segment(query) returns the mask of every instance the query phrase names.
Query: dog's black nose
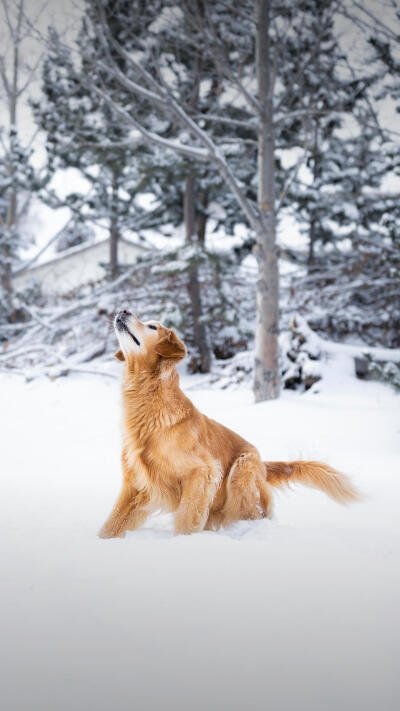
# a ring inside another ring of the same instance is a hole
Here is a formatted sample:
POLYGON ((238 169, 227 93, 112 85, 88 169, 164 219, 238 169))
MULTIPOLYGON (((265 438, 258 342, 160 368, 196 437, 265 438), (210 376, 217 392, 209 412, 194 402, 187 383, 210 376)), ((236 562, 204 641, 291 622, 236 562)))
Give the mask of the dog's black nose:
POLYGON ((118 312, 116 320, 120 322, 121 322, 125 321, 127 317, 132 315, 131 312, 125 309, 118 312))
POLYGON ((120 311, 116 314, 115 321, 115 326, 121 330, 124 330, 126 327, 126 322, 128 318, 128 317, 132 315, 130 311, 129 311, 125 309, 120 311))

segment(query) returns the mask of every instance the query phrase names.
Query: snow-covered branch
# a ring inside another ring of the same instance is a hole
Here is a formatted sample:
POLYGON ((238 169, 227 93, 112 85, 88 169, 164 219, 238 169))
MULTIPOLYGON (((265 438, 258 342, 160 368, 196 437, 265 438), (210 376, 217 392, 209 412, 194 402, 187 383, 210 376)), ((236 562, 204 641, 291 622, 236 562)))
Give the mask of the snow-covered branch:
POLYGON ((172 150, 195 160, 206 161, 210 160, 209 152, 203 149, 188 145, 176 140, 166 139, 147 129, 122 107, 118 105, 102 90, 92 85, 92 90, 117 114, 125 120, 126 124, 137 130, 150 145, 158 145, 166 149, 172 150))

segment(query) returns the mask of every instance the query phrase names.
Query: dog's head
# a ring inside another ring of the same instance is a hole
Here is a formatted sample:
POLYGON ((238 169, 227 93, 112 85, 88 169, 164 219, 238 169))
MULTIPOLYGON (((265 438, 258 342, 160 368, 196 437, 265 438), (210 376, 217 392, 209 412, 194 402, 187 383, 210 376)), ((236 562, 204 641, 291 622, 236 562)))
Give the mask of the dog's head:
POLYGON ((115 354, 116 358, 130 365, 139 367, 149 371, 155 371, 160 365, 177 363, 186 356, 186 347, 173 330, 165 327, 155 321, 142 322, 128 310, 120 310, 113 321, 120 348, 115 354))

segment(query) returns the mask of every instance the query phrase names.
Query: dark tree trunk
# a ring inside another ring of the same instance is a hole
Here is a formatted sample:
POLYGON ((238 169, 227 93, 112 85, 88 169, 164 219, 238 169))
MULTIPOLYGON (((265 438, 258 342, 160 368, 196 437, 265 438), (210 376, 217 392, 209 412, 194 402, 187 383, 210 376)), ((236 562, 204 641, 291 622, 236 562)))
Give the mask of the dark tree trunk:
POLYGON ((110 270, 111 278, 116 279, 119 273, 118 248, 119 238, 118 205, 119 172, 117 168, 114 168, 112 174, 112 186, 111 205, 110 228, 110 270))
MULTIPOLYGON (((194 334, 194 341, 199 357, 199 372, 206 373, 210 371, 211 363, 211 354, 206 325, 202 319, 203 315, 200 284, 199 279, 199 272, 197 264, 193 264, 189 270, 188 277, 188 291, 191 303, 194 334)), ((204 243, 205 235, 205 223, 199 228, 199 217, 196 213, 196 182, 194 174, 187 175, 185 183, 184 204, 185 236, 187 243, 204 243)), ((201 58, 197 52, 194 57, 193 70, 193 83, 191 95, 188 103, 193 111, 197 108, 201 71, 201 58)), ((198 9, 201 15, 203 11, 201 1, 198 5, 198 9)))
POLYGON ((206 191, 198 195, 198 202, 201 206, 202 210, 198 212, 197 219, 197 233, 199 242, 203 245, 205 244, 206 229, 207 223, 207 215, 208 199, 208 195, 206 191))
POLYGON ((309 244, 307 262, 309 273, 313 270, 314 261, 315 257, 314 251, 314 247, 316 239, 316 222, 314 218, 311 218, 309 236, 309 244))
MULTIPOLYGON (((199 354, 199 372, 206 373, 210 371, 211 363, 211 356, 206 326, 202 320, 202 305, 198 271, 198 267, 194 263, 191 267, 188 274, 188 291, 191 303, 193 320, 194 336, 194 342, 199 354)), ((195 195, 195 176, 189 175, 186 179, 185 185, 184 204, 185 233, 187 243, 197 243, 196 222, 195 195)))
MULTIPOLYGON (((315 254, 315 245, 318 238, 318 222, 314 215, 310 219, 309 239, 307 263, 308 271, 311 272, 314 270, 315 254)), ((321 169, 318 146, 318 123, 315 128, 313 152, 313 179, 314 187, 321 174, 321 169)))

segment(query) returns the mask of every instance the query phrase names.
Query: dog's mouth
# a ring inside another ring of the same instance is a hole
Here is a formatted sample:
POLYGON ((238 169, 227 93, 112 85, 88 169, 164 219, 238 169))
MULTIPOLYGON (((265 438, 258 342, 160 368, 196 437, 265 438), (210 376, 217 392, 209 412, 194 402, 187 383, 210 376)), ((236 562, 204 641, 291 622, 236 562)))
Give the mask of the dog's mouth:
POLYGON ((140 341, 135 335, 128 327, 126 323, 124 318, 121 316, 117 316, 116 321, 115 319, 115 324, 118 331, 124 332, 129 334, 135 343, 136 345, 140 347, 140 341))

